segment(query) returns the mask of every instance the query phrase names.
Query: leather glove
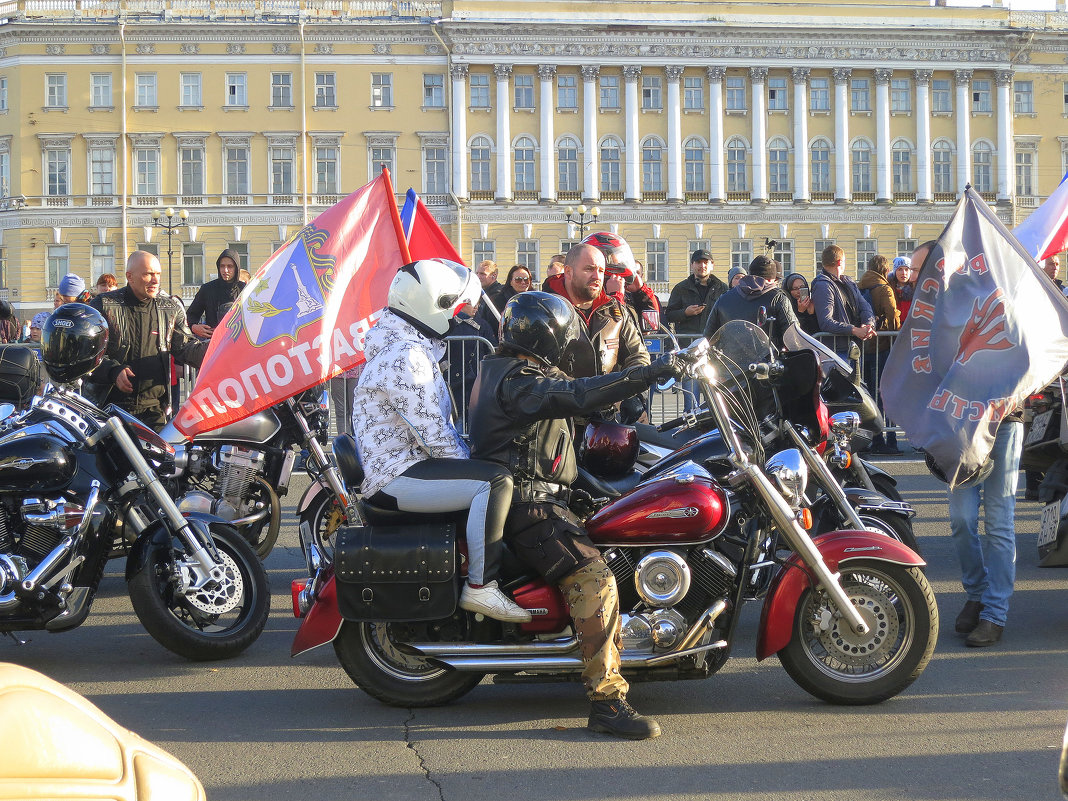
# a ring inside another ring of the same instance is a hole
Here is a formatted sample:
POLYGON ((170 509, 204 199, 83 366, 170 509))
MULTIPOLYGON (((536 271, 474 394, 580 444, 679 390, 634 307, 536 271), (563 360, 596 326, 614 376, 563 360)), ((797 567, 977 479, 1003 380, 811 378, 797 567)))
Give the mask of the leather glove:
POLYGON ((573 489, 570 497, 569 508, 580 520, 584 520, 595 512, 599 508, 599 504, 587 491, 580 489, 573 489))
POLYGON ((672 378, 682 378, 685 374, 685 367, 681 360, 672 352, 659 357, 649 365, 643 368, 643 377, 651 384, 663 379, 672 378))

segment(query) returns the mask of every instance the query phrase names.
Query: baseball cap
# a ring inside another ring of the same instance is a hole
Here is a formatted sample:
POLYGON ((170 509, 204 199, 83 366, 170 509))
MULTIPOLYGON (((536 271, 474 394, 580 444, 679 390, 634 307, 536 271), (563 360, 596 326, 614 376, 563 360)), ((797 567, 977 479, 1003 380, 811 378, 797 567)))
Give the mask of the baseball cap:
POLYGON ((690 260, 691 263, 704 260, 714 261, 712 254, 708 251, 704 249, 697 249, 692 254, 690 260))

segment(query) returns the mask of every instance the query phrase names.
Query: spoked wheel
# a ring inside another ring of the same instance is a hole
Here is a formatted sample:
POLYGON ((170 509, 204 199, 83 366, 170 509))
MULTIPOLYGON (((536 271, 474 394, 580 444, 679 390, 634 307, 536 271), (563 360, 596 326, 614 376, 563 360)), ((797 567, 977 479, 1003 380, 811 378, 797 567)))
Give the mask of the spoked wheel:
POLYGON ((406 707, 423 707, 443 705, 467 693, 480 682, 484 674, 458 671, 437 665, 403 650, 397 644, 407 640, 429 637, 428 629, 433 624, 394 624, 345 622, 334 641, 335 650, 341 664, 353 681, 369 695, 388 705, 406 707))
POLYGON ((300 516, 299 524, 302 530, 307 526, 313 541, 328 558, 333 562, 337 532, 338 528, 346 523, 345 513, 336 496, 332 491, 327 490, 319 492, 310 505, 300 516))
POLYGON ((903 691, 921 674, 933 654, 938 632, 938 616, 934 593, 920 569, 871 560, 855 560, 840 566, 842 587, 870 628, 862 635, 855 634, 838 614, 825 592, 810 587, 802 594, 795 616, 793 635, 790 642, 777 656, 789 674, 804 690, 830 703, 853 705, 878 703, 903 691))
POLYGON ((866 529, 884 534, 905 544, 917 554, 921 553, 911 522, 905 515, 873 510, 860 513, 859 516, 866 529))

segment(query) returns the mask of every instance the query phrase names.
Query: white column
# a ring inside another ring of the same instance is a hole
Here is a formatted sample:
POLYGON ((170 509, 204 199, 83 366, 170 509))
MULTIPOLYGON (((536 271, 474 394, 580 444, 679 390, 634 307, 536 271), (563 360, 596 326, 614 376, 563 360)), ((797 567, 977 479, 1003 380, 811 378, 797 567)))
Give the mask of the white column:
POLYGON ((684 195, 682 146, 681 129, 681 78, 684 71, 683 67, 674 65, 666 67, 667 83, 667 95, 668 163, 668 182, 667 201, 672 202, 682 201, 684 195))
POLYGON ((640 170, 638 132, 639 110, 638 83, 641 73, 641 66, 631 65, 623 68, 625 83, 625 142, 626 156, 625 201, 640 200, 640 170))
POLYGON ((931 139, 930 120, 930 99, 929 84, 932 77, 932 70, 916 69, 914 73, 916 88, 917 157, 917 202, 929 203, 933 200, 932 187, 931 139))
POLYGON ((957 140, 956 144, 957 158, 957 175, 958 193, 963 193, 965 186, 971 182, 970 110, 970 82, 973 70, 955 70, 956 90, 956 101, 955 116, 957 123, 957 140))
POLYGON ((833 68, 832 73, 835 85, 835 156, 836 182, 835 199, 836 203, 848 203, 851 199, 849 130, 849 80, 852 72, 851 68, 833 68))
POLYGON ((510 201, 512 197, 512 164, 511 157, 512 147, 510 129, 510 79, 513 69, 512 65, 494 65, 496 81, 496 183, 495 199, 499 201, 510 201))
POLYGON ((725 203, 724 134, 723 118, 724 108, 723 81, 725 76, 725 67, 713 66, 706 69, 709 85, 709 123, 710 203, 720 205, 725 203))
POLYGON ((555 106, 553 98, 554 82, 556 71, 556 65, 543 64, 538 66, 537 73, 539 78, 540 98, 539 104, 540 122, 540 199, 554 201, 556 197, 556 186, 554 164, 555 159, 554 122, 555 106))
POLYGON ((877 184, 876 203, 886 203, 892 201, 892 189, 891 170, 892 160, 890 144, 890 117, 889 86, 892 70, 888 69, 875 69, 874 76, 876 87, 877 171, 877 184))
POLYGON ((599 155, 597 120, 598 111, 597 82, 601 68, 596 65, 585 65, 580 68, 583 85, 583 159, 584 169, 583 196, 586 200, 595 201, 600 197, 599 155))
POLYGON ((1012 70, 1000 70, 995 73, 997 88, 998 139, 997 146, 997 199, 999 203, 1010 201, 1014 193, 1013 169, 1015 160, 1013 130, 1013 109, 1011 92, 1012 70))
POLYGON ((811 200, 808 149, 808 101, 807 83, 810 73, 810 68, 795 68, 791 71, 794 93, 793 113, 794 119, 794 203, 807 203, 811 200))
POLYGON ((752 103, 752 187, 751 200, 755 202, 768 202, 768 183, 766 161, 766 132, 767 116, 765 86, 768 68, 764 67, 750 67, 752 103))
POLYGON ((468 152, 466 126, 467 102, 467 79, 469 68, 467 64, 453 64, 450 71, 452 82, 452 153, 453 191, 458 198, 466 199, 468 195, 468 152))

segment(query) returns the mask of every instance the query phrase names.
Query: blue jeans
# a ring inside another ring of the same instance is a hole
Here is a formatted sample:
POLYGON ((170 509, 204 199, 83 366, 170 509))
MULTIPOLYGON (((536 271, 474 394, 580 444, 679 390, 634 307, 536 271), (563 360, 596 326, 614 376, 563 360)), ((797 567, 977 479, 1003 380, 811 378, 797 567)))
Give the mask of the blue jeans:
POLYGON ((1014 587, 1016 550, 1014 516, 1019 467, 1022 445, 1022 422, 1003 423, 998 429, 990 456, 994 466, 983 484, 949 491, 949 509, 952 537, 962 569, 962 583, 969 600, 983 603, 982 618, 1004 627, 1007 618, 1008 604, 1014 587), (981 538, 978 531, 980 496, 984 505, 985 530, 981 538))

